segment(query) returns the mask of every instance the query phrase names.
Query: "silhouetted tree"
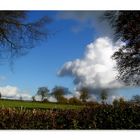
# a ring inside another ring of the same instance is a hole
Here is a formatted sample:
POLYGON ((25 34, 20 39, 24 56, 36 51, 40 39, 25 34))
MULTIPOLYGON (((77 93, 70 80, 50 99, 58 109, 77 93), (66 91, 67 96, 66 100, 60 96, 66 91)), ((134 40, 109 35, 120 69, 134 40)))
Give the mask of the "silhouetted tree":
POLYGON ((48 103, 49 101, 49 100, 45 98, 44 100, 43 98, 43 103, 48 103))
POLYGON ((131 85, 138 86, 140 85, 140 12, 138 11, 107 11, 104 16, 105 18, 106 19, 107 19, 114 30, 115 36, 116 39, 120 39, 121 41, 125 42, 125 45, 124 45, 115 52, 113 56, 113 59, 115 59, 117 63, 117 68, 119 73, 118 78, 119 79, 126 83, 127 85, 131 85))
POLYGON ((114 107, 118 107, 119 105, 119 100, 118 99, 114 99, 113 101, 113 105, 114 107))
POLYGON ((119 98, 119 104, 121 107, 126 105, 126 103, 127 103, 123 97, 119 98))
POLYGON ((108 97, 108 93, 107 89, 103 89, 101 92, 100 98, 101 98, 103 104, 104 104, 108 97))
POLYGON ((140 103, 140 95, 134 95, 131 100, 132 103, 140 103))
POLYGON ((35 102, 36 101, 35 96, 32 96, 32 101, 35 102))
POLYGON ((58 102, 63 102, 65 100, 64 95, 66 94, 65 90, 66 88, 59 86, 55 86, 57 87, 54 87, 52 91, 52 95, 55 97, 58 102))
POLYGON ((40 96, 41 96, 41 100, 43 101, 45 97, 47 97, 49 93, 49 89, 46 87, 40 87, 39 89, 38 87, 37 95, 40 96))
POLYGON ((48 37, 48 29, 46 28, 46 24, 50 23, 51 19, 46 16, 42 17, 42 18, 35 21, 30 22, 27 15, 28 15, 29 12, 21 11, 0 11, 0 51, 0 55, 2 58, 5 57, 14 57, 22 55, 24 55, 29 49, 34 47, 35 46, 35 42, 39 40, 44 39, 48 37))
POLYGON ((73 97, 69 99, 69 104, 82 104, 82 102, 78 99, 75 97, 73 97))
POLYGON ((89 92, 88 88, 84 87, 80 89, 80 100, 81 98, 82 102, 86 102, 86 101, 89 97, 89 92))
POLYGON ((0 91, 0 100, 2 96, 1 92, 0 91))
POLYGON ((22 101, 23 99, 22 95, 21 97, 20 95, 19 100, 22 101))
POLYGON ((60 104, 61 103, 67 104, 69 101, 66 97, 62 96, 59 100, 60 104))

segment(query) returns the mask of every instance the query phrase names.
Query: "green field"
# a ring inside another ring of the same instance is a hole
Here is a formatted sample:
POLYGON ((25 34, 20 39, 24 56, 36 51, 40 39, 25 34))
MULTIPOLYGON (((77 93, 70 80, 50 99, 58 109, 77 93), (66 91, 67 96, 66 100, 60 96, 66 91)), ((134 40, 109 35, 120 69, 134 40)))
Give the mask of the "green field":
POLYGON ((21 108, 35 109, 39 108, 40 109, 81 109, 85 106, 79 105, 71 105, 65 104, 49 103, 35 102, 29 101, 25 101, 13 100, 1 99, 0 102, 0 108, 4 107, 5 108, 9 108, 7 107, 14 108, 19 108, 23 107, 21 108))

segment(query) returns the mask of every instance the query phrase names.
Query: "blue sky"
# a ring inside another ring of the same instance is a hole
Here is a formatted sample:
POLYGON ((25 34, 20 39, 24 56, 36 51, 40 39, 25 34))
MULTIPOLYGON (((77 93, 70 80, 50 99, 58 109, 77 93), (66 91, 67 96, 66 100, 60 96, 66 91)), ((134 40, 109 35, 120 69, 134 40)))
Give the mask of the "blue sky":
POLYGON ((1 65, 1 67, 0 71, 1 75, 6 77, 6 79, 0 83, 1 86, 8 85, 16 86, 23 90, 27 90, 31 92, 31 94, 35 94, 38 87, 43 86, 49 86, 47 87, 52 88, 56 85, 64 85, 71 88, 73 86, 70 78, 63 78, 63 79, 57 76, 57 72, 62 65, 67 61, 81 56, 83 53, 85 45, 91 41, 93 35, 92 31, 88 30, 87 30, 82 33, 76 34, 71 31, 71 25, 74 24, 74 21, 63 21, 58 19, 57 16, 58 12, 44 12, 38 11, 40 12, 30 12, 29 15, 31 21, 34 20, 38 19, 45 15, 47 15, 53 19, 53 21, 48 27, 50 31, 50 36, 47 41, 46 41, 36 44, 36 47, 29 52, 26 56, 21 57, 14 61, 13 70, 12 72, 9 64, 3 65, 1 65), (84 33, 89 34, 89 35, 85 37, 84 33))
MULTIPOLYGON (((52 11, 33 11, 28 13, 29 15, 29 20, 32 21, 37 19, 45 15, 47 15, 53 19, 53 22, 50 24, 48 26, 50 33, 48 40, 36 44, 35 48, 31 49, 28 54, 22 57, 18 58, 14 61, 13 69, 12 71, 8 63, 0 66, 0 76, 5 78, 1 78, 0 82, 0 86, 4 86, 8 85, 18 87, 21 91, 25 91, 32 95, 36 95, 37 89, 41 86, 46 86, 52 89, 56 85, 61 85, 69 88, 72 90, 74 89, 73 78, 69 76, 63 77, 59 77, 57 74, 58 70, 68 61, 75 60, 75 59, 83 57, 85 50, 85 48, 89 43, 94 41, 99 35, 97 31, 92 27, 89 19, 89 23, 81 21, 77 21, 71 18, 61 18, 60 14, 64 13, 66 16, 65 10, 64 12, 52 11)), ((137 94, 140 93, 140 88, 132 88, 134 89, 129 89, 117 90, 121 93, 126 96, 130 96, 131 93, 137 94)))

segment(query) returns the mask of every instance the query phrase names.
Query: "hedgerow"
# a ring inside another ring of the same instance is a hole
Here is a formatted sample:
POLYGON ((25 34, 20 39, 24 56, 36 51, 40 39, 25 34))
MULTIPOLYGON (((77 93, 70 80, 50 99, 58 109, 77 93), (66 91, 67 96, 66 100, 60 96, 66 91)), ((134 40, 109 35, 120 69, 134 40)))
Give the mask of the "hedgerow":
POLYGON ((138 106, 128 105, 116 107, 109 105, 99 105, 95 107, 87 107, 83 109, 79 110, 71 110, 53 109, 45 110, 41 109, 9 108, 1 108, 0 111, 0 129, 44 129, 46 130, 51 129, 49 130, 56 129, 63 129, 67 130, 72 129, 84 129, 82 130, 91 129, 140 129, 140 107, 138 106))

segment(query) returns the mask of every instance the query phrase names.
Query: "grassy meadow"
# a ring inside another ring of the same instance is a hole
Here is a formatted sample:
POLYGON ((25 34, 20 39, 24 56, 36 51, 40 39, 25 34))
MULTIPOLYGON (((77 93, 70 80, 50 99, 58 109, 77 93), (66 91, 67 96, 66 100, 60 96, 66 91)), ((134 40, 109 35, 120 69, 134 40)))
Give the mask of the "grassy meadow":
POLYGON ((0 108, 20 108, 35 109, 81 109, 85 106, 81 105, 72 105, 66 104, 50 103, 49 102, 45 103, 39 102, 35 101, 37 102, 28 101, 12 100, 5 99, 1 99, 0 102, 0 108))

